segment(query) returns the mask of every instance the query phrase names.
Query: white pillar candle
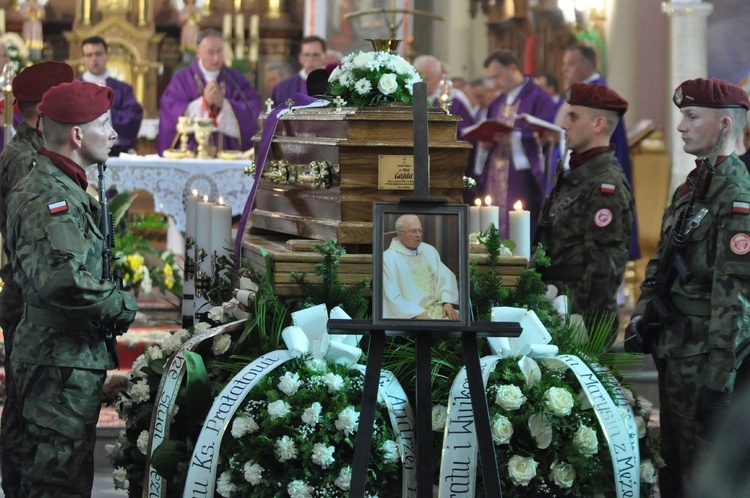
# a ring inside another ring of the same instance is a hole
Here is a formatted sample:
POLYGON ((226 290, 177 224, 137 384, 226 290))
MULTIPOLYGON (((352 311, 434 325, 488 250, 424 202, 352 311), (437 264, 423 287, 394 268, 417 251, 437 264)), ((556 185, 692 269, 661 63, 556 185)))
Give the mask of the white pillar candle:
POLYGON ((239 60, 244 58, 244 45, 245 41, 244 30, 244 14, 238 13, 235 19, 235 59, 239 60))
POLYGON ((491 196, 485 196, 485 205, 480 208, 480 230, 484 232, 493 224, 497 228, 499 228, 499 206, 493 206, 491 196))
POLYGON ((469 233, 479 232, 480 228, 480 221, 481 199, 476 198, 475 201, 475 206, 470 206, 469 213, 469 233))
POLYGON ((523 210, 521 201, 517 201, 514 205, 514 210, 509 212, 509 237, 516 245, 512 252, 515 256, 522 256, 529 260, 530 256, 531 243, 530 238, 530 211, 523 210))
POLYGON ((232 39, 232 23, 231 14, 224 14, 222 20, 222 34, 224 39, 228 41, 232 39))
POLYGON ((252 63, 256 63, 258 60, 258 56, 260 40, 259 35, 259 15, 255 14, 251 16, 250 26, 249 43, 249 61, 252 63))
POLYGON ((186 239, 191 238, 194 242, 196 234, 196 225, 197 205, 200 200, 197 190, 194 189, 191 196, 188 196, 185 201, 186 205, 186 211, 185 234, 186 239))
MULTIPOLYGON (((213 275, 212 260, 211 256, 212 252, 211 244, 211 213, 212 203, 208 202, 207 196, 204 196, 203 201, 198 203, 196 207, 196 258, 199 259, 199 255, 202 251, 204 255, 203 261, 198 262, 196 259, 196 270, 200 270, 203 276, 209 278, 213 275)), ((195 313, 198 314, 206 313, 209 308, 207 304, 208 300, 204 297, 200 297, 196 288, 195 305, 195 313)))
MULTIPOLYGON (((200 201, 197 190, 194 189, 191 196, 186 197, 186 213, 185 236, 186 245, 185 250, 185 259, 192 259, 193 271, 195 271, 195 266, 196 249, 195 245, 196 227, 197 205, 200 201), (188 239, 190 242, 190 247, 186 247, 188 239)), ((182 317, 183 327, 187 327, 193 324, 195 312, 195 285, 194 274, 188 277, 183 270, 184 279, 183 284, 182 317)))
POLYGON ((230 255, 232 247, 231 235, 232 225, 232 208, 223 204, 223 199, 220 198, 218 204, 211 206, 211 247, 218 257, 230 255))

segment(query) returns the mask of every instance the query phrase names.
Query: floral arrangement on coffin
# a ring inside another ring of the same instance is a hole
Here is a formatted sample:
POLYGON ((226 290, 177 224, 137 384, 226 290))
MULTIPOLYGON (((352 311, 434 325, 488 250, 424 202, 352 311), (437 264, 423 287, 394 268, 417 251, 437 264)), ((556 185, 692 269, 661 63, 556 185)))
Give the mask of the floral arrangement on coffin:
MULTIPOLYGON (((265 497, 288 496, 292 498, 310 498, 314 496, 345 497, 349 495, 354 450, 364 378, 360 371, 335 362, 309 357, 288 363, 268 375, 253 389, 243 408, 231 424, 231 433, 224 437, 221 453, 227 456, 220 468, 217 491, 223 497, 265 497)), ((399 446, 382 407, 376 415, 368 474, 378 478, 368 480, 367 496, 399 496, 401 492, 401 471, 399 446)))
POLYGON ((369 52, 360 51, 347 54, 329 76, 328 97, 333 98, 340 97, 350 106, 374 106, 381 105, 391 102, 403 102, 411 105, 413 101, 413 84, 422 81, 422 78, 412 65, 400 56, 383 51, 377 51, 369 52))

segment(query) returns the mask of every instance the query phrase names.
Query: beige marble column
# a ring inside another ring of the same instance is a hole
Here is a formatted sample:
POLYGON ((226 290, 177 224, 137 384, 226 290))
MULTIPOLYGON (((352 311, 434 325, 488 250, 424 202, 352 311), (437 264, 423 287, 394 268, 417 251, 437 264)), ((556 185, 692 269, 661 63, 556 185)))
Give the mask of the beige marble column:
POLYGON ((683 182, 686 176, 695 165, 695 157, 684 152, 682 148, 683 143, 680 134, 676 129, 681 117, 679 110, 671 101, 672 93, 679 84, 686 80, 707 76, 707 18, 713 9, 713 3, 694 0, 676 0, 662 3, 662 11, 669 17, 670 31, 669 47, 670 53, 667 104, 670 108, 668 123, 669 148, 672 162, 670 193, 683 182))

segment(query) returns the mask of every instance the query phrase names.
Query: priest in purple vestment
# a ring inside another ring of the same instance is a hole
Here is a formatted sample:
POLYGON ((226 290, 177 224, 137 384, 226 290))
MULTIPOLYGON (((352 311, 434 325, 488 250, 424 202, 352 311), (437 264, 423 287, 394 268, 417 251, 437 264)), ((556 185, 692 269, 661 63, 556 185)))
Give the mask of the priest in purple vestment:
POLYGON ((257 118, 262 109, 261 97, 241 73, 224 65, 224 42, 221 32, 214 29, 207 29, 202 31, 198 37, 196 59, 188 67, 178 70, 173 76, 160 101, 160 116, 158 146, 159 154, 175 146, 177 121, 180 116, 210 118, 214 120, 217 131, 213 133, 212 142, 219 150, 246 150, 252 148, 252 138, 258 129, 257 118))
POLYGON ((531 212, 531 234, 532 240, 544 199, 548 173, 537 133, 522 120, 516 119, 517 115, 525 113, 550 122, 554 119, 556 106, 548 93, 537 85, 532 78, 522 74, 517 56, 508 50, 500 50, 493 53, 486 59, 484 64, 487 76, 493 80, 496 87, 501 93, 490 106, 487 119, 497 120, 512 128, 511 133, 499 133, 490 147, 489 156, 482 175, 481 183, 485 195, 491 196, 492 204, 500 207, 500 232, 502 237, 508 237, 508 212, 517 201, 521 201, 523 208, 531 212))
MULTIPOLYGON (((596 53, 593 48, 583 45, 572 45, 566 49, 563 59, 563 71, 565 86, 567 88, 574 83, 592 83, 607 86, 606 80, 597 72, 596 53)), ((624 119, 621 118, 611 138, 611 142, 615 148, 615 155, 632 189, 633 183, 632 163, 624 119)), ((631 239, 629 253, 629 260, 634 261, 641 257, 639 243, 637 219, 635 213, 631 229, 631 239)))
POLYGON ((138 134, 143 116, 143 109, 136 99, 131 85, 116 79, 110 76, 107 67, 107 63, 109 59, 109 47, 106 41, 97 35, 82 40, 82 48, 84 64, 87 70, 78 80, 89 82, 112 88, 114 92, 114 99, 109 112, 111 125, 118 134, 115 144, 110 152, 109 156, 117 156, 122 152, 127 152, 135 148, 138 134))
POLYGON ((314 70, 324 68, 327 62, 326 55, 326 41, 319 36, 311 35, 302 39, 300 52, 298 58, 301 68, 299 72, 292 75, 279 82, 273 89, 271 96, 275 106, 283 104, 293 93, 300 93, 304 95, 308 95, 306 83, 308 75, 314 70))

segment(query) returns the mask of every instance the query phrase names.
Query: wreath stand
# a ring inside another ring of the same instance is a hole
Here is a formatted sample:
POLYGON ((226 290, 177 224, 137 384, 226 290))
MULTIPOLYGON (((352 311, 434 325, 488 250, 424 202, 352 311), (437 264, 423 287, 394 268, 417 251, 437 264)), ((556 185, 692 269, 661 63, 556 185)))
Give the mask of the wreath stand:
MULTIPOLYGON (((339 320, 333 319, 328 322, 329 334, 348 334, 355 330, 358 335, 368 335, 370 339, 358 431, 355 447, 349 498, 361 498, 365 495, 368 463, 370 455, 380 373, 382 365, 386 336, 408 335, 416 339, 416 419, 423 421, 417 424, 416 461, 417 471, 416 498, 431 498, 433 494, 432 467, 432 426, 425 420, 431 420, 432 403, 431 382, 431 352, 432 340, 436 337, 460 337, 461 341, 477 434, 477 442, 482 470, 486 498, 502 498, 496 455, 491 434, 489 412, 481 372, 477 342, 477 337, 518 337, 522 330, 518 323, 495 322, 479 323, 475 322, 463 327, 457 327, 450 332, 437 332, 427 323, 416 322, 412 325, 399 324, 397 331, 374 326, 372 320, 339 320)), ((402 197, 400 203, 446 204, 448 199, 429 197, 429 186, 427 96, 427 88, 424 82, 414 84, 414 197, 402 197)), ((374 267, 373 276, 380 275, 380 271, 374 267)))

